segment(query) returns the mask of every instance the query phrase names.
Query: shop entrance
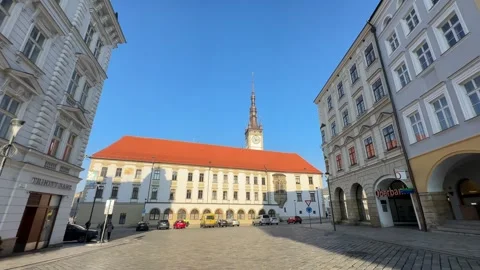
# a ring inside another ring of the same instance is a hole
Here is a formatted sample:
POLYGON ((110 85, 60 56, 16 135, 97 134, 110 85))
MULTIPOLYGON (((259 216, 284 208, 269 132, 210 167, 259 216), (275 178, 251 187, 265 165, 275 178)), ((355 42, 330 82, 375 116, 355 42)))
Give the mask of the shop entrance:
POLYGON ((17 240, 15 246, 14 252, 21 252, 43 248, 48 246, 51 234, 53 229, 61 199, 62 197, 58 195, 35 193, 31 192, 29 196, 25 210, 17 233, 17 240))

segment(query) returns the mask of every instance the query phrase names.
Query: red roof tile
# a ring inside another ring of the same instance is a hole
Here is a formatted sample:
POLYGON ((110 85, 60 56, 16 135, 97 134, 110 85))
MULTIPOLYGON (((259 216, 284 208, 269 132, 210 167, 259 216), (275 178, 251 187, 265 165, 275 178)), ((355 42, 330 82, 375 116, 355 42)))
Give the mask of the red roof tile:
POLYGON ((278 172, 307 173, 320 174, 321 172, 297 154, 247 149, 205 144, 169 140, 128 136, 124 136, 119 140, 102 150, 94 154, 92 157, 98 159, 121 160, 129 161, 152 162, 160 163, 225 168, 278 172))

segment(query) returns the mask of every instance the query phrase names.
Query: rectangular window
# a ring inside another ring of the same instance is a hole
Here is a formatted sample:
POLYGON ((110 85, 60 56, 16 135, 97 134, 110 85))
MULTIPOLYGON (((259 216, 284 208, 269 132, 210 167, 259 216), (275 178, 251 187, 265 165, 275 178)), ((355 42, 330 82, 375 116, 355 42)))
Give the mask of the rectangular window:
POLYGON ((371 44, 366 48, 365 53, 365 55, 367 66, 369 66, 374 62, 376 58, 375 53, 373 48, 373 44, 371 44))
POLYGON ((121 213, 119 219, 119 224, 125 224, 126 222, 126 213, 121 213))
POLYGON ((300 176, 295 176, 296 184, 301 184, 300 176))
POLYGON ((10 15, 9 12, 11 7, 13 3, 13 0, 2 0, 0 4, 0 26, 2 25, 6 18, 10 15))
POLYGON ((227 183, 228 181, 228 176, 229 175, 225 174, 224 173, 223 178, 224 183, 227 183))
POLYGON ((212 200, 217 200, 217 192, 218 191, 214 190, 212 192, 212 200))
POLYGON ((153 200, 157 200, 158 190, 158 188, 157 187, 153 187, 151 191, 151 195, 150 199, 153 200))
POLYGON ((360 95, 356 100, 357 113, 359 117, 360 116, 364 114, 366 110, 365 107, 364 98, 363 100, 363 95, 360 95))
POLYGON ((322 143, 323 143, 327 142, 325 140, 325 131, 322 129, 321 131, 322 143))
POLYGON ((10 128, 11 122, 12 119, 16 118, 16 116, 18 109, 20 105, 20 102, 15 99, 11 96, 7 94, 5 94, 2 99, 0 105, 0 137, 5 138, 6 138, 10 128))
POLYGON ((333 107, 332 104, 332 101, 331 96, 328 96, 327 99, 327 104, 329 112, 333 107))
POLYGON ((397 142, 395 134, 393 127, 393 125, 390 125, 383 129, 383 134, 386 146, 387 151, 397 148, 397 142))
POLYGON ((375 157, 375 152, 374 148, 373 141, 372 137, 368 137, 368 138, 364 140, 364 143, 367 156, 368 159, 375 157))
POLYGON ((262 184, 262 185, 266 185, 266 179, 267 178, 263 177, 261 178, 262 184))
POLYGON ((464 87, 466 91, 466 93, 471 103, 473 110, 477 116, 480 115, 480 75, 478 75, 478 76, 464 84, 464 87))
POLYGON ((104 189, 103 187, 99 187, 96 189, 95 198, 101 198, 103 197, 103 193, 104 189))
POLYGON ((118 193, 118 191, 119 187, 117 186, 113 186, 112 189, 110 199, 117 199, 118 193))
POLYGON ((391 36, 388 38, 388 42, 390 46, 391 52, 393 53, 399 46, 400 45, 397 37, 396 32, 393 32, 391 36))
POLYGON ((203 190, 198 190, 198 199, 203 199, 203 190))
POLYGON ((233 199, 236 200, 238 200, 238 192, 236 191, 234 191, 233 195, 233 199))
POLYGON ((177 179, 177 173, 178 172, 174 171, 172 173, 172 181, 176 181, 177 179))
POLYGON ((450 47, 454 46, 457 43, 465 36, 465 33, 463 28, 459 20, 458 16, 455 13, 453 16, 440 26, 440 27, 449 46, 450 47))
POLYGON ((419 21, 418 17, 416 13, 415 9, 412 9, 407 15, 405 18, 405 21, 408 27, 410 33, 411 32, 412 32, 417 25, 418 25, 419 21))
POLYGON ((98 61, 99 55, 100 57, 101 50, 103 46, 103 44, 100 38, 97 41, 94 51, 94 56, 98 61))
POLYGON ((411 80, 410 76, 405 63, 402 63, 396 70, 397 75, 401 85, 401 87, 405 87, 411 80))
POLYGON ((238 176, 236 175, 234 175, 234 182, 232 183, 237 184, 238 184, 238 176))
POLYGON ((250 192, 246 192, 246 200, 250 200, 250 192))
POLYGON ((410 121, 411 126, 417 142, 422 140, 426 138, 426 134, 423 126, 423 122, 422 122, 420 117, 419 112, 415 112, 408 117, 410 121))
POLYGON ((199 176, 199 182, 204 182, 204 173, 200 173, 199 176))
POLYGON ((93 36, 95 32, 95 30, 93 26, 91 25, 93 24, 89 24, 84 40, 87 45, 87 47, 90 47, 90 44, 92 40, 93 36))
POLYGON ((423 70, 425 69, 433 63, 433 57, 428 44, 426 41, 415 51, 415 53, 417 56, 419 62, 422 69, 423 70))
POLYGON ((303 201, 302 197, 302 193, 301 192, 297 192, 297 202, 302 202, 303 201))
POLYGON ((359 78, 358 75, 357 69, 355 63, 350 69, 350 73, 352 84, 354 84, 358 79, 359 78))
POLYGON ((193 173, 188 173, 188 181, 193 181, 193 173))
POLYGON ((255 201, 259 201, 259 196, 258 192, 254 192, 254 199, 255 201))
POLYGON ((250 177, 248 176, 246 176, 246 184, 249 185, 250 185, 250 177))
POLYGON ((383 87, 381 79, 379 78, 373 83, 372 87, 375 99, 375 102, 377 102, 382 98, 385 96, 385 92, 383 87))
MULTIPOLYGON (((77 70, 74 70, 74 71, 71 78, 70 79, 69 84, 67 88, 67 92, 69 96, 74 103, 74 100, 75 94, 79 84, 80 77, 81 77, 77 70)), ((71 100, 70 102, 72 102, 71 100)))
POLYGON ((191 199, 191 190, 187 190, 186 193, 186 199, 191 199))
POLYGON ((228 200, 228 192, 227 191, 223 191, 223 200, 228 200))
POLYGON ((356 153, 356 152, 354 147, 350 147, 348 150, 349 154, 350 165, 352 166, 357 164, 356 153))
POLYGON ((175 191, 173 188, 171 191, 170 189, 169 200, 175 200, 175 191))
POLYGON ((337 85, 337 90, 339 99, 341 99, 344 95, 343 83, 341 82, 340 81, 337 85))
POLYGON ((161 170, 159 169, 155 169, 154 172, 153 176, 153 180, 160 180, 160 178, 161 170))
POLYGON ((337 171, 341 171, 342 169, 342 161, 341 154, 337 154, 339 155, 336 155, 336 159, 337 171))
POLYGON ((349 120, 348 109, 347 109, 343 111, 342 114, 343 123, 344 127, 347 127, 349 124, 349 120))
POLYGON ((449 128, 453 126, 454 124, 453 118, 445 96, 442 95, 442 96, 437 99, 431 103, 433 105, 435 113, 437 117, 438 122, 442 131, 449 128))
POLYGON ((254 177, 254 185, 257 185, 258 183, 258 178, 256 177, 254 177))
POLYGON ((316 197, 314 192, 310 192, 310 198, 311 202, 316 202, 316 197))
POLYGON ((135 178, 136 179, 142 178, 141 177, 142 173, 142 169, 136 169, 135 178))
POLYGON ((122 168, 117 168, 115 173, 115 177, 121 177, 122 175, 122 168))
POLYGON ((65 148, 64 154, 62 160, 68 162, 70 159, 71 154, 73 150, 76 137, 77 137, 75 134, 71 133, 67 141, 67 144, 65 148))
POLYGON ((53 137, 50 144, 47 154, 55 157, 57 153, 58 148, 63 136, 64 130, 64 128, 60 125, 57 124, 54 131, 53 137))
POLYGON ((332 136, 336 136, 337 134, 336 126, 336 122, 335 121, 331 123, 331 126, 332 136))
POLYGON ((262 195, 263 201, 268 201, 267 194, 265 191, 262 195))
POLYGON ((82 91, 80 99, 80 103, 82 107, 85 107, 86 101, 88 97, 88 94, 90 89, 90 85, 87 83, 85 83, 82 91))
POLYGON ((34 26, 31 31, 26 44, 23 50, 23 54, 30 60, 35 64, 38 58, 38 57, 42 51, 45 40, 46 39, 44 34, 35 26, 34 26))
POLYGON ((218 181, 218 175, 217 174, 213 174, 213 183, 217 183, 218 181))
POLYGON ((101 171, 101 175, 99 176, 104 177, 108 176, 107 175, 107 172, 108 168, 106 167, 102 167, 101 171))
POLYGON ((133 187, 132 192, 131 199, 138 199, 139 187, 133 187))
POLYGON ((308 179, 309 181, 309 185, 313 185, 313 177, 309 176, 308 179))

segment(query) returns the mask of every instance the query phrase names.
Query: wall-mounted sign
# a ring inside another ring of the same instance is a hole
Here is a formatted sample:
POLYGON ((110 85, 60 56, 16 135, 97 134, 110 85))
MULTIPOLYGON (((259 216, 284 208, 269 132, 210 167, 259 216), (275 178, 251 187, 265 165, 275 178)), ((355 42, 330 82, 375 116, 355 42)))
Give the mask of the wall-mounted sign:
POLYGON ((404 170, 394 170, 395 175, 396 179, 401 180, 407 180, 407 172, 404 170))
POLYGON ((406 195, 414 193, 414 189, 412 188, 405 188, 403 189, 399 189, 381 190, 377 190, 376 192, 376 196, 379 197, 391 197, 403 195, 406 195))
POLYGON ((35 177, 33 177, 32 180, 32 184, 41 186, 55 188, 65 190, 72 190, 72 185, 60 183, 53 181, 43 179, 35 177))

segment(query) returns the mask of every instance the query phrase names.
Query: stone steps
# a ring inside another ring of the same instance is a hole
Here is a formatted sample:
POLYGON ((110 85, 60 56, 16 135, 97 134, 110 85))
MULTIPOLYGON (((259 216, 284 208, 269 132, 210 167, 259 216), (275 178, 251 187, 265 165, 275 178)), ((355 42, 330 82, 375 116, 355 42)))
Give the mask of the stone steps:
POLYGON ((442 225, 431 231, 445 233, 455 234, 480 236, 480 221, 458 220, 449 220, 442 225))

